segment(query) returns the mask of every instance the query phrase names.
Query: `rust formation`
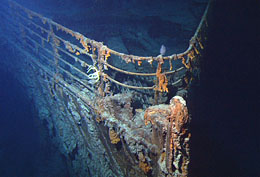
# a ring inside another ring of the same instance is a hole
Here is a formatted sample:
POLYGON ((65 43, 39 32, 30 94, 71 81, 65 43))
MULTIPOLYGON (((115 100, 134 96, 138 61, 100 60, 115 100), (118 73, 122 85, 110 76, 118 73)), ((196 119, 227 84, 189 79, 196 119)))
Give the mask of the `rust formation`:
POLYGON ((38 101, 38 107, 42 116, 50 128, 50 133, 57 142, 61 152, 67 158, 71 176, 188 176, 188 172, 190 160, 190 141, 191 133, 189 129, 190 117, 186 103, 188 90, 199 73, 199 60, 206 43, 207 15, 210 6, 210 2, 194 35, 191 39, 187 48, 184 52, 167 56, 139 56, 117 52, 102 43, 89 38, 24 7, 10 0, 9 5, 10 9, 9 14, 12 18, 9 23, 18 29, 19 42, 10 41, 22 55, 26 57, 26 61, 18 61, 20 67, 27 68, 25 78, 33 78, 36 95, 46 95, 46 99, 38 101), (177 90, 174 96, 170 94, 173 87, 177 90), (169 104, 165 103, 170 100, 169 104))
POLYGON ((181 96, 176 96, 171 99, 170 105, 164 106, 154 106, 147 109, 144 116, 145 123, 147 126, 149 122, 152 124, 153 130, 159 129, 165 136, 161 135, 161 137, 153 137, 157 139, 163 139, 161 140, 155 140, 160 142, 164 142, 160 149, 161 155, 159 162, 161 170, 164 175, 170 175, 177 176, 175 175, 188 176, 188 166, 190 162, 190 155, 189 142, 191 135, 188 128, 189 128, 190 117, 189 116, 187 107, 186 102, 181 96))

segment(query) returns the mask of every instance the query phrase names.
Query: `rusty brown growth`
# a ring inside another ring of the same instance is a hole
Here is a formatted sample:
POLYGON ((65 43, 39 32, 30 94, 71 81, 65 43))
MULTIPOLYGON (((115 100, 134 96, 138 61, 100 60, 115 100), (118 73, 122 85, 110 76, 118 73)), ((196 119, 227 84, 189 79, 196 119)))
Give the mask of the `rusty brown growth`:
POLYGON ((112 144, 117 144, 120 140, 120 139, 117 134, 113 129, 109 129, 109 137, 112 144))
POLYGON ((168 81, 166 76, 165 73, 162 73, 162 65, 159 61, 156 73, 157 78, 157 82, 158 82, 156 87, 155 90, 162 92, 168 92, 168 87, 167 89, 168 83, 168 81))
MULTIPOLYGON (((161 176, 187 176, 190 158, 189 143, 191 135, 188 128, 190 120, 187 107, 184 99, 178 96, 172 98, 169 104, 157 104, 166 102, 161 99, 165 94, 167 99, 167 93, 169 88, 174 87, 182 88, 190 85, 198 59, 201 55, 201 51, 205 48, 205 34, 203 37, 204 30, 207 26, 206 11, 197 30, 191 39, 187 49, 184 52, 167 56, 139 56, 117 52, 100 42, 88 38, 81 34, 63 26, 49 19, 27 9, 10 0, 10 8, 18 18, 26 23, 19 24, 21 36, 25 44, 28 41, 33 44, 30 48, 34 49, 40 47, 40 53, 48 54, 41 56, 40 61, 36 59, 31 61, 36 68, 42 68, 43 72, 47 73, 50 81, 49 90, 52 97, 56 97, 57 88, 61 95, 71 95, 76 98, 89 109, 87 112, 92 115, 96 126, 106 136, 100 136, 110 159, 115 159, 123 163, 122 168, 125 172, 126 176, 140 176, 144 175, 161 176), (124 64, 132 64, 136 68, 122 67, 117 65, 118 60, 124 64), (89 75, 93 75, 97 78, 95 83, 91 82, 89 75), (127 157, 131 163, 123 162, 122 154, 127 157), (117 76, 123 74, 130 80, 124 80, 117 76), (138 78, 138 82, 128 82, 133 78, 138 78), (140 107, 134 108, 136 102, 141 102, 140 107), (179 60, 180 66, 176 68, 176 60, 179 60), (147 97, 142 97, 142 93, 149 93, 147 97), (90 67, 95 68, 87 72, 90 67), (141 93, 136 93, 138 88, 141 93), (154 100, 153 100, 152 96, 154 90, 154 100), (154 101, 155 105, 150 106, 154 101), (59 87, 64 88, 61 91, 59 87), (147 101, 148 105, 144 105, 147 101), (118 146, 122 145, 122 149, 118 146), (50 44, 52 48, 48 47, 50 44)), ((75 126, 81 129, 76 122, 75 126)))
POLYGON ((173 166, 175 170, 175 173, 184 175, 185 177, 188 173, 188 166, 190 157, 189 156, 189 144, 190 134, 188 131, 189 116, 188 111, 185 100, 179 96, 175 96, 175 97, 171 99, 170 104, 171 115, 167 118, 169 119, 170 123, 168 127, 168 131, 167 136, 169 144, 167 144, 169 152, 166 152, 168 157, 167 160, 170 161, 166 164, 168 164, 167 168, 171 171, 173 166))
MULTIPOLYGON (((168 172, 163 172, 174 176, 176 175, 187 176, 188 172, 188 167, 190 159, 189 146, 189 140, 191 135, 188 128, 189 122, 190 120, 185 100, 181 96, 176 96, 171 99, 170 105, 162 105, 154 106, 147 108, 144 115, 144 119, 145 125, 152 124, 153 130, 162 133, 156 134, 158 133, 153 132, 153 139, 159 140, 161 143, 165 142, 163 147, 158 146, 162 152, 162 156, 160 160, 160 164, 164 164, 168 172), (161 140, 160 139, 164 138, 164 141, 161 140)), ((162 172, 164 169, 162 166, 161 168, 162 172)))
MULTIPOLYGON (((111 76, 106 77, 113 83, 121 86, 133 89, 154 89, 155 92, 168 92, 168 82, 169 76, 167 79, 166 75, 173 74, 178 71, 179 68, 173 71, 172 60, 181 60, 183 65, 181 68, 186 68, 188 72, 193 72, 193 64, 201 53, 204 48, 205 37, 203 35, 203 29, 207 27, 207 18, 206 20, 207 8, 198 27, 194 35, 191 39, 188 48, 184 52, 167 56, 139 56, 128 54, 121 53, 111 49, 102 43, 88 38, 82 34, 74 31, 49 19, 22 6, 12 1, 9 1, 10 7, 14 9, 18 9, 25 12, 27 14, 27 18, 22 16, 18 12, 18 16, 24 19, 29 23, 44 32, 48 33, 47 40, 49 42, 51 36, 53 37, 55 45, 59 48, 61 40, 64 44, 65 41, 54 34, 53 30, 47 29, 35 23, 33 20, 37 18, 42 21, 43 25, 47 23, 58 31, 58 29, 70 35, 79 41, 82 46, 75 46, 66 40, 65 48, 70 52, 73 53, 77 56, 84 54, 91 57, 93 61, 93 66, 97 63, 104 66, 98 66, 99 72, 101 77, 99 81, 103 82, 102 73, 107 74, 104 70, 110 69, 130 75, 141 76, 145 77, 149 76, 153 76, 157 78, 157 83, 154 85, 149 87, 145 87, 125 84, 116 80, 111 76), (144 60, 145 61, 151 64, 150 66, 151 68, 153 62, 157 62, 157 69, 156 73, 133 72, 122 70, 112 65, 107 63, 107 60, 113 55, 121 59, 127 63, 135 63, 139 66, 143 65, 144 60), (162 66, 165 60, 169 60, 169 71, 162 71, 162 66)), ((97 83, 100 87, 99 88, 101 95, 105 95, 103 90, 105 86, 103 83, 97 83)), ((155 103, 157 103, 158 93, 155 93, 155 103)), ((82 63, 83 62, 81 59, 77 59, 82 63)))

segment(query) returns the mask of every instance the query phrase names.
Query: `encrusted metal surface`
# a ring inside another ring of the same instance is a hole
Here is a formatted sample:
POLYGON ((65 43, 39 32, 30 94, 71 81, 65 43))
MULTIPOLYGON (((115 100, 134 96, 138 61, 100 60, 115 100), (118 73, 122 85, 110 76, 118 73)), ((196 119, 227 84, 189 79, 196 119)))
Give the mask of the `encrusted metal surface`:
POLYGON ((191 135, 189 131, 190 118, 185 99, 188 88, 199 72, 199 59, 206 37, 203 35, 207 26, 206 11, 197 30, 194 35, 187 50, 182 53, 164 56, 162 51, 160 55, 153 57, 146 57, 124 54, 110 49, 102 43, 92 40, 53 21, 27 9, 12 1, 8 1, 10 6, 3 15, 11 30, 6 32, 9 45, 14 47, 12 52, 20 56, 13 60, 11 67, 9 62, 3 62, 3 66, 8 66, 23 74, 17 75, 30 92, 38 110, 40 119, 45 122, 50 136, 66 159, 71 176, 187 176, 190 159, 189 139, 191 135), (114 61, 124 62, 129 65, 129 71, 113 66, 114 61), (173 87, 177 91, 171 99, 168 93, 173 87), (148 73, 142 72, 138 69, 142 64, 148 73), (124 79, 118 80, 120 74, 124 74, 124 79), (7 15, 12 15, 12 19, 8 19, 7 15), (170 104, 165 104, 168 98, 170 104))

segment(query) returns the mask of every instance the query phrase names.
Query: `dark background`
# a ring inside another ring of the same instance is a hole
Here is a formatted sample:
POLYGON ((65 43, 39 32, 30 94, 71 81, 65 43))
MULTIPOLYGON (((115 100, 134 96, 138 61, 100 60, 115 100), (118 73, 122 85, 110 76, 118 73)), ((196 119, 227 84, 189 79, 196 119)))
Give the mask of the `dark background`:
POLYGON ((260 135, 259 131, 260 127, 259 104, 259 76, 258 72, 260 55, 258 53, 260 49, 259 26, 259 2, 253 1, 217 1, 213 10, 212 19, 209 30, 208 40, 208 44, 205 50, 204 60, 202 61, 201 84, 193 90, 192 117, 192 139, 191 176, 260 176, 260 135))
MULTIPOLYGON (((209 28, 208 43, 205 49, 204 58, 202 62, 202 68, 200 84, 191 90, 191 99, 192 101, 190 111, 192 115, 192 122, 191 129, 192 135, 190 176, 215 177, 223 177, 227 176, 232 177, 249 177, 260 176, 260 135, 259 130, 260 126, 259 105, 259 79, 258 75, 260 55, 259 54, 260 47, 259 10, 260 6, 259 1, 230 1, 217 1, 214 7, 211 21, 209 21, 209 28)), ((60 172, 64 167, 60 160, 44 158, 47 156, 54 156, 56 150, 45 148, 52 146, 48 140, 43 140, 44 136, 40 134, 44 132, 39 130, 39 125, 36 125, 37 114, 34 112, 33 101, 29 99, 22 85, 12 76, 12 72, 4 70, 0 70, 0 163, 0 176, 6 177, 11 176, 36 176, 49 174, 49 176, 58 176, 67 172, 60 172)), ((0 48, 3 53, 5 48, 0 48)))
POLYGON ((10 70, 1 68, 0 71, 0 177, 66 177, 67 172, 66 165, 57 149, 57 147, 50 142, 47 129, 41 123, 34 107, 34 101, 30 99, 23 85, 15 78, 13 76, 10 70))

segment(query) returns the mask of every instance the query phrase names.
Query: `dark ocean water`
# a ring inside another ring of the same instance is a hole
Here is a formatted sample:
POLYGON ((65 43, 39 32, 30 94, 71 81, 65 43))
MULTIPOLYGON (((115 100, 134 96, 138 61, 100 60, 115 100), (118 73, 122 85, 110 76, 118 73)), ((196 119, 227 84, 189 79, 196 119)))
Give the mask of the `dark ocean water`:
POLYGON ((213 14, 208 39, 208 45, 202 66, 201 81, 200 86, 193 90, 194 94, 194 99, 192 105, 192 112, 193 116, 192 123, 192 155, 191 176, 241 177, 260 176, 260 127, 259 104, 259 54, 256 53, 260 50, 259 21, 259 1, 236 2, 228 1, 217 1, 213 14))
MULTIPOLYGON (((66 176, 66 167, 58 153, 56 148, 49 142, 46 130, 40 123, 34 110, 33 101, 29 99, 25 91, 25 88, 21 85, 19 81, 15 79, 10 71, 0 70, 0 177, 47 177, 66 176)), ((1 59, 7 59, 6 57, 1 59)))
POLYGON ((27 97, 24 91, 24 88, 20 85, 18 81, 13 78, 11 73, 4 71, 0 70, 0 108, 1 112, 0 117, 0 176, 23 176, 30 175, 34 173, 33 162, 36 158, 37 150, 39 150, 39 133, 36 128, 34 124, 33 117, 34 116, 31 102, 27 97))
MULTIPOLYGON (((213 19, 208 38, 209 42, 205 52, 204 61, 202 65, 202 69, 200 85, 196 87, 192 91, 192 103, 191 107, 192 119, 192 139, 191 176, 202 177, 255 177, 260 176, 260 139, 259 92, 257 91, 259 80, 256 76, 257 70, 257 60, 251 60, 259 58, 257 52, 260 48, 259 27, 257 22, 259 19, 257 15, 259 4, 254 4, 253 1, 248 1, 247 4, 243 3, 230 4, 231 0, 224 3, 219 1, 216 5, 213 15, 213 19)), ((0 177, 62 177, 67 175, 66 167, 56 148, 52 145, 48 139, 47 133, 38 120, 37 114, 34 109, 33 101, 28 98, 24 88, 12 75, 12 71, 0 70, 0 177)))

